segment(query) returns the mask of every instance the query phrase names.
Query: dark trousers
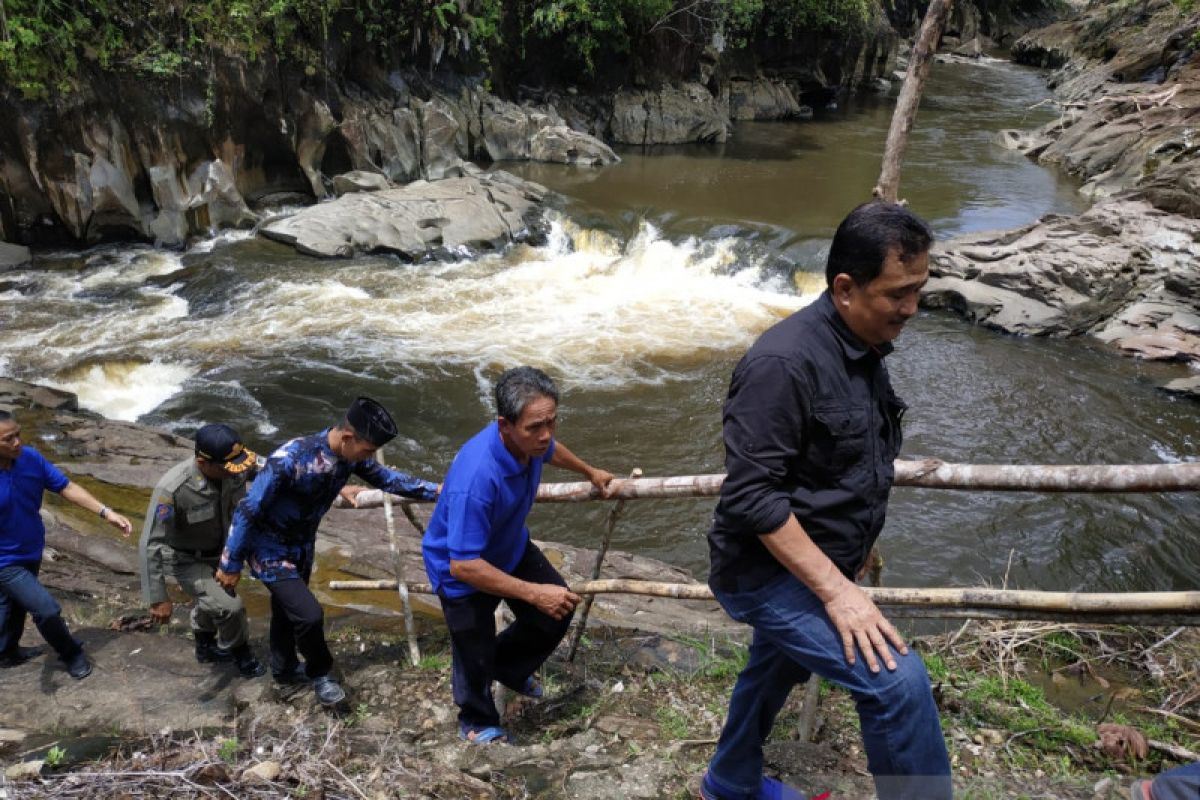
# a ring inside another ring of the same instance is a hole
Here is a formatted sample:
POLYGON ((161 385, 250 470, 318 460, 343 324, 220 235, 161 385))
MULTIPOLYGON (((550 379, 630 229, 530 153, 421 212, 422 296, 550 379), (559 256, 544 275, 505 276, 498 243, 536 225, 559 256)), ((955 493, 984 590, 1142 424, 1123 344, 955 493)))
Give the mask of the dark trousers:
MULTIPOLYGON (((479 592, 462 597, 452 598, 439 595, 452 645, 452 684, 454 701, 460 708, 459 719, 462 724, 475 728, 499 725, 499 716, 493 700, 491 684, 496 680, 511 689, 519 690, 555 649, 568 630, 572 614, 557 621, 526 602, 510 599, 505 599, 516 620, 497 636, 494 613, 502 598, 479 592)), ((511 574, 521 581, 567 586, 564 580, 535 545, 530 541, 521 560, 511 574)))
POLYGON ((27 613, 32 617, 36 626, 43 637, 63 661, 69 661, 80 652, 81 646, 72 636, 62 618, 60 605, 39 582, 37 578, 41 561, 36 561, 0 567, 0 656, 13 655, 17 652, 27 613))
POLYGON ((323 609, 307 585, 311 569, 304 569, 302 577, 271 581, 265 584, 271 594, 270 647, 270 663, 273 674, 289 673, 298 664, 297 649, 305 661, 305 672, 310 679, 327 675, 332 668, 333 659, 326 642, 323 629, 323 609))

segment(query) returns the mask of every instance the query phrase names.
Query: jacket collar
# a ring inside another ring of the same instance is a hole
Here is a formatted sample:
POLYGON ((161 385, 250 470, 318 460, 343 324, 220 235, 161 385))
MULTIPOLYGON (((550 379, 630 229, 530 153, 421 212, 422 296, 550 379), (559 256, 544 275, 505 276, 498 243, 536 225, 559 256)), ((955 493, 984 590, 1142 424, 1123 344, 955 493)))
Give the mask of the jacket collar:
POLYGON ((830 290, 826 289, 815 302, 818 312, 829 324, 842 348, 845 357, 851 360, 859 360, 868 355, 873 355, 881 359, 891 353, 895 347, 889 341, 877 346, 871 346, 864 343, 853 333, 839 313, 834 305, 830 290))

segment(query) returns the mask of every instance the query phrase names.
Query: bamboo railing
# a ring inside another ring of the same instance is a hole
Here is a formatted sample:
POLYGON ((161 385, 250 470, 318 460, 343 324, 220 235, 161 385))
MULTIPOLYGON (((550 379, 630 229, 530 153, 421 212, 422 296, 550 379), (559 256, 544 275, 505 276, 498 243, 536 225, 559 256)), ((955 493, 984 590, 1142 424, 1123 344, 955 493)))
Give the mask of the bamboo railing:
MULTIPOLYGON (((899 487, 984 491, 1068 492, 1107 493, 1200 491, 1200 463, 1133 465, 984 465, 947 463, 936 459, 918 461, 895 461, 895 485, 899 487)), ((581 502, 605 499, 614 500, 688 498, 717 496, 725 475, 710 474, 653 478, 614 479, 610 497, 604 498, 590 482, 543 483, 539 488, 536 502, 581 502)), ((383 506, 383 491, 370 488, 357 496, 357 508, 376 508, 383 506)), ((394 502, 405 504, 432 502, 393 497, 394 502)))
MULTIPOLYGON (((953 618, 1008 619, 1125 624, 1200 625, 1200 592, 1081 593, 971 588, 868 588, 864 589, 889 616, 953 618)), ((1122 492, 1200 492, 1200 463, 1133 465, 988 465, 954 464, 930 459, 895 462, 897 486, 954 490, 1111 493, 1122 492)), ((614 479, 611 496, 604 499, 592 484, 584 482, 543 484, 538 490, 537 503, 583 502, 606 499, 618 503, 638 499, 702 498, 718 495, 724 475, 614 479)), ((707 584, 595 579, 572 585, 572 591, 590 598, 598 594, 614 593, 693 600, 714 600, 707 584)), ((342 590, 397 589, 396 580, 366 580, 329 582, 329 588, 342 590)), ((374 508, 384 505, 384 492, 366 489, 356 497, 357 508, 374 508)), ((409 592, 432 593, 429 584, 410 583, 409 592)), ((413 521, 410 504, 423 502, 394 497, 413 521)), ((594 576, 599 576, 600 556, 594 576)), ((615 524, 615 515, 609 515, 610 524, 615 524)))

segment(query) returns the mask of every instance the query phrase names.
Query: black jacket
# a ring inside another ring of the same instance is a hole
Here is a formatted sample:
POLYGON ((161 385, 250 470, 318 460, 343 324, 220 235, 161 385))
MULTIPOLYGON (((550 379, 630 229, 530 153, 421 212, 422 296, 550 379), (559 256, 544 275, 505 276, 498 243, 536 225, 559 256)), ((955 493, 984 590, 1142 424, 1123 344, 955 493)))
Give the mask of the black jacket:
POLYGON ((826 290, 815 302, 765 331, 735 368, 724 409, 723 424, 727 472, 709 536, 711 564, 710 585, 729 592, 749 589, 785 570, 757 537, 779 529, 791 512, 815 543, 848 578, 863 565, 884 524, 888 496, 894 477, 893 463, 902 443, 900 422, 906 407, 893 392, 883 359, 892 346, 866 347, 845 325, 826 290))

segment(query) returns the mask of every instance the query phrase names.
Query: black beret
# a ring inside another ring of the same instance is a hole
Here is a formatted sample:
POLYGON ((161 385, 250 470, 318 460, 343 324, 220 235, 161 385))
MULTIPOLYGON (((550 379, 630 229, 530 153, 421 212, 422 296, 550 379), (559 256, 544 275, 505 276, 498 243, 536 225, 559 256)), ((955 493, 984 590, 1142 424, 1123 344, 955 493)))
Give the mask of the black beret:
POLYGON ((358 397, 350 406, 346 413, 346 419, 357 435, 377 447, 383 446, 396 437, 398 432, 394 420, 385 408, 373 399, 366 397, 358 397))

